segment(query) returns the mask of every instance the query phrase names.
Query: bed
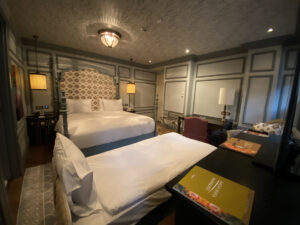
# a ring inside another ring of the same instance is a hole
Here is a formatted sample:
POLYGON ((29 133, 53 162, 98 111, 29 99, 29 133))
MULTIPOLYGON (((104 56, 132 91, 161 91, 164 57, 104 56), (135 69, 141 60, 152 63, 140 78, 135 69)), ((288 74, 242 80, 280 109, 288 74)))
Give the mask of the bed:
POLYGON ((156 129, 157 105, 158 99, 155 100, 154 115, 154 119, 142 115, 124 112, 121 102, 121 107, 113 107, 114 111, 111 111, 109 106, 108 110, 104 110, 103 102, 106 102, 106 105, 113 104, 108 101, 115 102, 119 97, 119 77, 109 74, 104 74, 103 72, 93 69, 83 69, 76 71, 66 71, 58 73, 58 85, 57 90, 59 94, 59 104, 60 118, 55 130, 62 133, 67 137, 70 137, 78 146, 86 156, 89 156, 130 144, 152 137, 156 136, 156 129), (91 112, 84 111, 80 111, 73 113, 68 105, 68 100, 77 101, 85 101, 90 100, 91 112))
MULTIPOLYGON (((59 215, 67 220, 66 215, 73 224, 79 225, 88 224, 92 225, 113 224, 136 224, 139 220, 153 209, 168 200, 171 196, 164 187, 165 184, 176 176, 189 168, 200 160, 208 155, 216 149, 214 146, 201 142, 190 139, 176 133, 170 133, 151 138, 140 142, 86 158, 83 155, 83 160, 91 171, 93 179, 91 187, 95 196, 90 198, 86 197, 83 199, 92 199, 98 203, 88 203, 84 201, 79 204, 89 204, 89 213, 84 216, 78 215, 72 203, 81 201, 75 200, 72 201, 70 206, 70 199, 74 194, 74 188, 70 188, 69 184, 73 182, 69 182, 64 171, 69 171, 73 180, 75 173, 63 168, 68 164, 64 162, 62 168, 60 159, 69 157, 60 157, 57 148, 59 141, 56 140, 53 159, 56 166, 57 176, 56 196, 58 196, 56 202, 60 202, 59 206, 60 210, 59 215)), ((72 154, 73 159, 77 153, 74 149, 68 149, 72 154)), ((60 136, 64 141, 68 140, 64 136, 60 136)), ((70 142, 63 145, 70 147, 70 142)), ((75 192, 78 185, 76 184, 75 192)), ((71 222, 64 222, 70 224, 71 222)))
MULTIPOLYGON (((89 156, 128 144, 154 136, 155 123, 152 118, 142 115, 135 114, 123 111, 104 111, 100 112, 93 112, 73 113, 68 115, 68 131, 69 137, 82 151, 85 156, 89 156)), ((63 122, 61 116, 55 128, 57 132, 63 133, 63 122)))

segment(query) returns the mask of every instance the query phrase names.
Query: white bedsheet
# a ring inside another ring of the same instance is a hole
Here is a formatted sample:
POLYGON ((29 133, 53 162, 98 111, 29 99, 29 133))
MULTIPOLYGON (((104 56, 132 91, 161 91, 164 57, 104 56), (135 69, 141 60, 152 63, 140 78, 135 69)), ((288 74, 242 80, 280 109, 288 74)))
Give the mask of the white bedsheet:
POLYGON ((140 200, 160 189, 169 181, 209 154, 217 148, 214 146, 184 137, 176 133, 167 134, 148 139, 140 142, 97 155, 92 156, 87 158, 89 166, 93 170, 97 193, 100 201, 104 209, 111 215, 115 215, 134 204, 140 200))
MULTIPOLYGON (((153 119, 149 117, 142 115, 120 111, 105 111, 101 112, 79 113, 68 114, 68 129, 71 140, 81 149, 109 143, 153 132, 154 130, 155 124, 153 119)), ((62 132, 62 118, 60 118, 56 126, 56 131, 62 132)))
POLYGON ((162 188, 154 193, 138 202, 132 206, 128 208, 113 216, 104 210, 102 210, 99 212, 91 215, 87 217, 77 218, 73 215, 73 224, 76 225, 108 225, 106 224, 113 225, 125 225, 136 224, 140 219, 146 215, 152 210, 169 199, 171 198, 171 194, 164 188, 162 188))

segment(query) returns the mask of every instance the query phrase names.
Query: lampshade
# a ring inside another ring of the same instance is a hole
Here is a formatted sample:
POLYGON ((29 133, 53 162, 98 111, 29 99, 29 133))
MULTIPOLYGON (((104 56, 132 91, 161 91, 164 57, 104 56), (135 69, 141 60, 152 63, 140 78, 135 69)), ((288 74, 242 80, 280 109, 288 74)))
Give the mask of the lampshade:
POLYGON ((118 32, 111 30, 101 30, 97 33, 99 33, 102 43, 106 46, 110 48, 111 48, 115 47, 118 43, 121 37, 121 36, 118 32))
POLYGON ((127 93, 130 94, 135 94, 136 93, 135 89, 136 85, 133 83, 128 83, 127 86, 127 93))
POLYGON ((30 74, 30 88, 34 90, 46 90, 47 88, 46 75, 40 74, 30 74))
POLYGON ((221 88, 220 87, 219 98, 218 104, 223 105, 233 105, 234 103, 235 93, 235 89, 233 88, 221 88))

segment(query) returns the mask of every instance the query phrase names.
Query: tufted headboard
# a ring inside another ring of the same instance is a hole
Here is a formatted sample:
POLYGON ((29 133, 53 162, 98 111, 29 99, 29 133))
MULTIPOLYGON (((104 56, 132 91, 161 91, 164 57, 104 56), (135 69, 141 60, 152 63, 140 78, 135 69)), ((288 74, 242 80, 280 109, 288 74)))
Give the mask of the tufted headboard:
POLYGON ((70 71, 64 72, 63 78, 60 83, 61 90, 65 92, 66 98, 71 99, 92 99, 92 110, 97 111, 99 107, 99 103, 98 99, 102 98, 105 99, 114 99, 118 97, 118 88, 116 83, 113 77, 104 74, 94 69, 83 69, 76 71, 70 71))

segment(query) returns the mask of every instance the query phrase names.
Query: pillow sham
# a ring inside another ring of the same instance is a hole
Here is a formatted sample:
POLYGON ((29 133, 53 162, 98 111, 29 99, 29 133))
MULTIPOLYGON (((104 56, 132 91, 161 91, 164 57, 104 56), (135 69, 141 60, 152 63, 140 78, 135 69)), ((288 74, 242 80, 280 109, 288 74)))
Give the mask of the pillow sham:
POLYGON ((72 212, 76 215, 81 217, 86 216, 98 211, 102 208, 98 200, 93 180, 93 173, 88 164, 83 154, 72 141, 67 138, 59 133, 57 133, 54 149, 54 159, 58 176, 62 181, 64 185, 67 196, 68 202, 72 212))
POLYGON ((266 132, 270 134, 272 134, 281 135, 283 131, 283 126, 281 124, 277 123, 273 123, 269 124, 270 123, 265 123, 259 122, 261 123, 257 123, 253 125, 253 129, 257 131, 266 132))
POLYGON ((122 100, 123 99, 113 100, 102 99, 103 107, 104 111, 123 111, 122 100))
POLYGON ((67 99, 67 105, 68 113, 73 113, 88 112, 92 112, 92 99, 67 99))

